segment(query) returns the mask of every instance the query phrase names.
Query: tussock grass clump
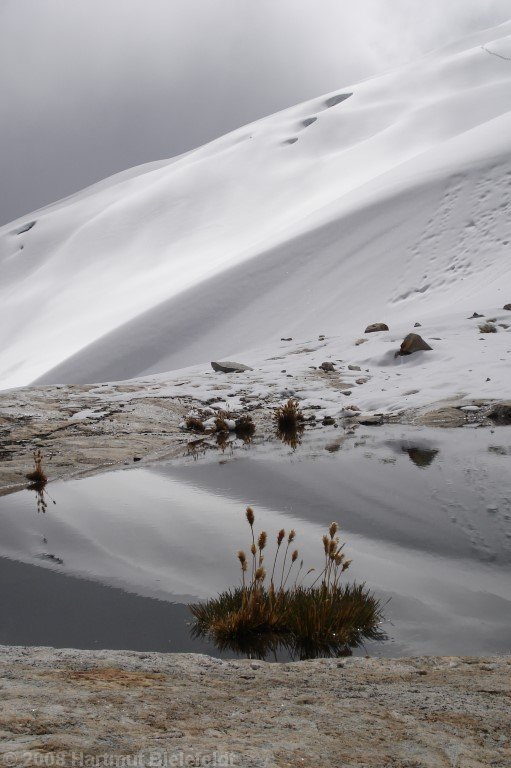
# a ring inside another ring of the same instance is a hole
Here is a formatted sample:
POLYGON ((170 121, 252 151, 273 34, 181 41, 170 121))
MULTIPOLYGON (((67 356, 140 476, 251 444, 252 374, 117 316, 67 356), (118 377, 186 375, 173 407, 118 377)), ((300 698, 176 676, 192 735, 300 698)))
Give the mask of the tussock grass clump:
POLYGON ((43 488, 47 483, 48 479, 42 467, 43 457, 41 450, 39 449, 33 453, 34 463, 35 465, 34 470, 26 474, 26 478, 31 482, 34 487, 39 487, 43 488))
POLYGON ((255 433, 255 426, 251 416, 248 414, 244 414, 236 419, 235 426, 235 432, 237 437, 242 439, 249 442, 255 433))
POLYGON ((276 548, 269 575, 266 568, 264 552, 268 541, 267 533, 263 530, 257 537, 254 530, 255 515, 250 506, 245 513, 252 534, 248 557, 243 549, 237 553, 241 571, 241 585, 226 591, 204 603, 191 605, 190 609, 195 619, 195 635, 210 636, 220 648, 230 647, 239 650, 274 649, 279 646, 298 651, 302 659, 317 655, 346 653, 351 648, 362 644, 364 639, 380 639, 384 636, 379 628, 382 618, 382 609, 379 601, 362 585, 340 583, 351 562, 343 552, 344 546, 337 535, 337 523, 332 523, 323 538, 324 561, 319 574, 312 568, 305 571, 303 560, 299 560, 299 551, 292 546, 296 536, 295 531, 280 530, 276 537, 276 548), (313 582, 307 585, 303 582, 307 579, 313 582))
POLYGON ((188 416, 185 423, 187 429, 196 432, 201 433, 205 433, 205 426, 201 419, 197 417, 193 416, 188 416))
POLYGON ((276 425, 277 437, 291 446, 294 451, 301 442, 301 436, 304 430, 304 417, 298 405, 298 401, 291 398, 286 403, 275 410, 274 415, 274 421, 276 425))
POLYGON ((277 427, 277 428, 283 432, 297 430, 301 425, 303 428, 304 417, 299 407, 298 401, 291 398, 286 403, 275 410, 274 417, 277 427))

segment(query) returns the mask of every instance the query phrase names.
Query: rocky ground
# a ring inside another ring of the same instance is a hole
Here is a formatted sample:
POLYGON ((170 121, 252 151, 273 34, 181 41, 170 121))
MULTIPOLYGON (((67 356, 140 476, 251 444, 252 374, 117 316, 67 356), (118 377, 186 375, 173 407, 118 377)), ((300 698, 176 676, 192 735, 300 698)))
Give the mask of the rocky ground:
POLYGON ((303 386, 315 386, 315 399, 305 398, 295 389, 284 389, 261 380, 256 373, 204 373, 187 377, 159 378, 92 386, 34 386, 0 392, 0 495, 24 488, 27 483, 25 476, 33 467, 33 451, 40 448, 44 457, 44 467, 50 480, 85 475, 140 461, 151 462, 163 459, 176 459, 216 447, 216 436, 193 433, 183 428, 183 422, 190 413, 206 420, 221 412, 237 415, 249 413, 255 423, 257 440, 276 440, 273 416, 276 407, 288 397, 298 396, 305 417, 307 430, 334 424, 350 436, 360 423, 370 425, 392 422, 444 427, 459 427, 470 423, 493 424, 488 417, 498 400, 472 399, 458 396, 421 407, 405 407, 388 412, 366 411, 359 408, 349 389, 359 372, 347 369, 344 373, 317 368, 307 371, 302 378, 303 386))
POLYGON ((509 766, 511 760, 511 657, 378 659, 351 658, 275 664, 246 660, 223 661, 204 656, 110 651, 87 651, 0 647, 2 706, 0 716, 0 765, 131 765, 165 766, 206 764, 207 757, 220 765, 344 767, 363 766, 406 768, 509 766))

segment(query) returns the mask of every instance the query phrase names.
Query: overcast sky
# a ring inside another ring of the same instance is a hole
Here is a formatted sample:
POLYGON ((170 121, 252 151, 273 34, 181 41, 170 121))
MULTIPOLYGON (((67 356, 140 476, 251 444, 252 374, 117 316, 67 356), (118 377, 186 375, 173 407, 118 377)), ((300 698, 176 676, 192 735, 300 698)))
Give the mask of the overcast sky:
POLYGON ((475 30, 492 25, 511 17, 511 0, 250 0, 0 0, 0 225, 127 167, 181 153, 243 124, 299 102, 355 82, 399 64, 475 30))

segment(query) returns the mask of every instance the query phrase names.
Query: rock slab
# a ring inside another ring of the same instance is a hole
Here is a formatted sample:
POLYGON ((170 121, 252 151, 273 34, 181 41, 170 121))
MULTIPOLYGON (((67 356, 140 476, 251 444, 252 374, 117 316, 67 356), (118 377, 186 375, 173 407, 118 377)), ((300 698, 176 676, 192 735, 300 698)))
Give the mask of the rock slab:
POLYGON ((384 768, 435 768, 493 766, 510 766, 509 697, 511 693, 511 657, 421 657, 397 659, 355 657, 288 663, 268 663, 252 660, 220 660, 203 655, 0 647, 0 683, 2 688, 0 764, 8 766, 145 766, 206 765, 206 757, 226 756, 215 764, 248 768, 310 766, 317 768, 384 768), (133 761, 143 753, 145 761, 133 761))

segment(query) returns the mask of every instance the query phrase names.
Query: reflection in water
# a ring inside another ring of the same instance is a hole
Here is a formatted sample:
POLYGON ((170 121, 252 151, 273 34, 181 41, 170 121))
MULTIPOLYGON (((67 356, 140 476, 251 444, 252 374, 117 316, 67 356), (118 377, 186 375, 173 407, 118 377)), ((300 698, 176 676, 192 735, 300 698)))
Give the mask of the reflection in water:
POLYGON ((404 445, 402 449, 404 453, 407 453, 412 462, 417 466, 421 468, 424 468, 431 465, 439 451, 435 449, 431 449, 423 447, 408 447, 404 445))
POLYGON ((288 657, 291 661, 319 658, 333 658, 351 656, 353 648, 363 647, 363 639, 378 641, 386 640, 386 635, 382 631, 376 630, 360 638, 360 642, 351 644, 312 640, 306 641, 275 635, 266 634, 262 635, 247 635, 236 638, 225 639, 213 636, 204 629, 194 625, 191 630, 191 638, 212 641, 220 653, 231 652, 239 655, 262 660, 277 660, 288 657))
POLYGON ((277 437, 284 443, 290 446, 294 450, 301 445, 301 437, 304 431, 304 425, 300 423, 299 424, 282 428, 279 427, 276 432, 277 437))

